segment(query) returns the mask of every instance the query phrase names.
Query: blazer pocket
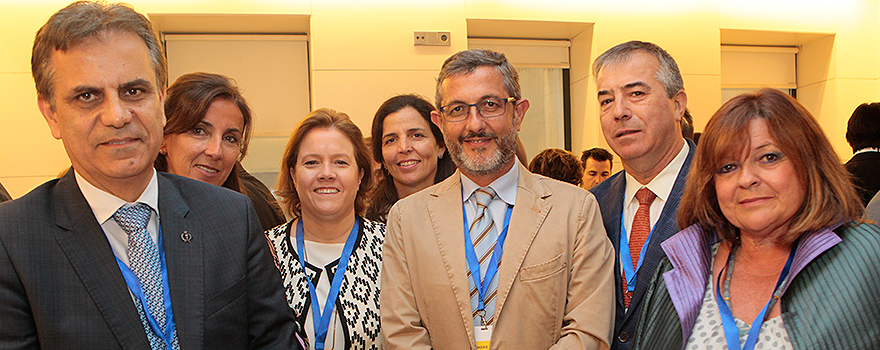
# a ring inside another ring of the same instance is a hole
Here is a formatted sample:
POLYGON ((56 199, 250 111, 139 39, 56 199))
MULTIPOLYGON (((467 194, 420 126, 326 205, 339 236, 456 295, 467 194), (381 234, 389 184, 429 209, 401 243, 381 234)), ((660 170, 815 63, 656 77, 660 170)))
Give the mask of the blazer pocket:
POLYGON ((210 317, 228 305, 245 295, 247 290, 246 285, 246 278, 243 277, 228 288, 210 298, 206 303, 206 317, 210 317))
POLYGON ((563 271, 566 264, 564 258, 564 254, 559 254, 554 258, 546 262, 524 267, 520 271, 520 279, 523 281, 532 281, 544 279, 554 275, 563 271))

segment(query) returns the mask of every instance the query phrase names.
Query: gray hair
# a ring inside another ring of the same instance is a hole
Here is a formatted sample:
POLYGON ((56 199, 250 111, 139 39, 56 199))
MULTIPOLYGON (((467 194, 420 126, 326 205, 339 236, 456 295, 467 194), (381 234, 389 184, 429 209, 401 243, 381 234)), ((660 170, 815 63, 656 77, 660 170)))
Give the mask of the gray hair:
POLYGON ((160 45, 147 18, 133 9, 130 4, 120 3, 108 4, 102 1, 77 1, 56 12, 37 32, 32 50, 31 67, 39 97, 48 99, 54 109, 53 95, 55 71, 51 64, 51 54, 55 51, 66 51, 89 38, 94 38, 107 31, 129 32, 138 35, 145 43, 150 55, 150 60, 155 71, 157 88, 164 87, 167 79, 167 65, 160 45))
POLYGON ((471 73, 477 68, 483 66, 493 67, 502 75, 504 87, 509 95, 518 100, 522 98, 520 86, 517 72, 507 59, 505 54, 485 49, 472 49, 458 52, 447 59, 444 63, 436 82, 435 102, 438 110, 440 109, 442 97, 442 82, 452 76, 471 73))
POLYGON ((598 79, 598 75, 601 69, 607 66, 626 62, 635 53, 640 52, 652 55, 658 59, 659 63, 659 67, 654 77, 663 85, 668 98, 673 98, 679 91, 684 89, 682 76, 678 67, 674 59, 663 49, 654 43, 639 41, 629 41, 610 48, 595 59, 592 68, 594 79, 598 79))

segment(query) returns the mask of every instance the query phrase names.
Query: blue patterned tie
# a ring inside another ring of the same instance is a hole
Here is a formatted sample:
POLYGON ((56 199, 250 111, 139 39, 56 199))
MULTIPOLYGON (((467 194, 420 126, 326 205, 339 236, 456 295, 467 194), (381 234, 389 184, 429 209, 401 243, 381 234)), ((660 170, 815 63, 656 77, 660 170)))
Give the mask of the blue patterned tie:
MULTIPOLYGON (((476 216, 470 226, 469 233, 477 257, 480 264, 480 270, 481 278, 485 278, 498 237, 497 230, 488 208, 492 200, 496 198, 496 192, 490 187, 478 188, 478 189, 472 194, 477 204, 476 216)), ((487 324, 492 324, 495 305, 495 299, 498 282, 498 273, 490 282, 484 301, 486 311, 484 318, 487 324)), ((480 315, 478 311, 479 295, 475 282, 469 271, 468 276, 471 303, 475 325, 481 325, 480 315)))
MULTIPOLYGON (((147 230, 147 225, 152 212, 151 208, 143 203, 138 203, 132 206, 119 208, 112 217, 128 235, 129 267, 139 279, 142 291, 147 302, 149 311, 163 331, 166 325, 166 318, 164 304, 164 297, 160 257, 158 248, 151 238, 147 230)), ((152 350, 165 349, 164 340, 151 331, 149 324, 139 304, 138 310, 150 343, 152 350)))

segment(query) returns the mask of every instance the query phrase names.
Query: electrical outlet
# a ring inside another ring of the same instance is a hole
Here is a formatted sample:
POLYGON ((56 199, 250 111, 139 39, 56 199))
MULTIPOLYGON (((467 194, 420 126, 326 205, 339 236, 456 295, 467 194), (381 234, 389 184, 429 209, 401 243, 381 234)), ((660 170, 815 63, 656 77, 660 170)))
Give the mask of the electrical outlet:
POLYGON ((428 32, 420 32, 416 31, 415 33, 414 31, 414 45, 427 45, 427 39, 426 41, 427 33, 428 32))
POLYGON ((414 34, 414 45, 425 46, 451 46, 451 37, 450 32, 425 32, 416 31, 414 34))

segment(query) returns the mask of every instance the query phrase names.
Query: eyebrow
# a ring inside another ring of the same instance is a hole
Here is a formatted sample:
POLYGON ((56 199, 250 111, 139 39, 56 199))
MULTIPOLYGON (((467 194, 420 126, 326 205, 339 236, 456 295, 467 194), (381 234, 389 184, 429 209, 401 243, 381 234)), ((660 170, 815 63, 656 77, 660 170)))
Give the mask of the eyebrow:
MULTIPOLYGON (((495 99, 502 98, 495 95, 489 94, 481 96, 476 103, 482 102, 489 99, 495 99)), ((455 104, 467 104, 467 103, 461 100, 453 100, 455 101, 451 101, 445 105, 455 104)))
POLYGON ((138 87, 142 87, 146 88, 147 92, 153 92, 153 86, 147 79, 139 78, 119 85, 118 90, 124 90, 129 88, 138 87))
MULTIPOLYGON (((646 89, 650 90, 650 86, 646 83, 642 81, 635 81, 637 82, 633 82, 623 85, 622 88, 624 90, 628 90, 637 87, 642 87, 646 89)), ((612 95, 611 90, 606 89, 598 91, 597 96, 610 95, 612 95)))
POLYGON ((650 90, 650 86, 646 83, 642 81, 637 81, 635 82, 629 83, 624 85, 622 88, 626 90, 631 89, 637 87, 642 87, 650 90))
MULTIPOLYGON (((207 127, 214 127, 214 125, 207 121, 203 120, 200 120, 197 124, 197 126, 202 125, 206 126, 207 127)), ((242 132, 239 128, 233 127, 231 128, 227 128, 223 133, 232 132, 242 133, 242 132)))

